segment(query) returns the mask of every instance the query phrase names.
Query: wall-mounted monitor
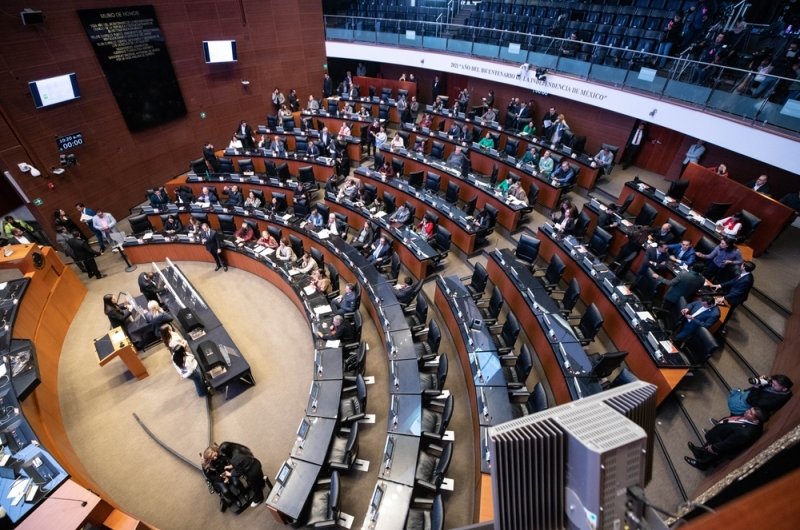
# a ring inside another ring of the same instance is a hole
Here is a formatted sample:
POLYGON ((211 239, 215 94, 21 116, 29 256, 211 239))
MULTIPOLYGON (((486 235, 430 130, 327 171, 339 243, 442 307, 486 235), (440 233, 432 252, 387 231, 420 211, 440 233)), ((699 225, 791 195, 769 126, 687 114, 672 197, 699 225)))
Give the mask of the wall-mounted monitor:
POLYGON ((29 87, 37 109, 54 105, 79 98, 80 94, 75 73, 71 73, 65 75, 29 82, 29 87))
POLYGON ((203 45, 205 61, 207 63, 214 63, 237 62, 238 58, 236 40, 220 40, 218 41, 203 41, 203 45))

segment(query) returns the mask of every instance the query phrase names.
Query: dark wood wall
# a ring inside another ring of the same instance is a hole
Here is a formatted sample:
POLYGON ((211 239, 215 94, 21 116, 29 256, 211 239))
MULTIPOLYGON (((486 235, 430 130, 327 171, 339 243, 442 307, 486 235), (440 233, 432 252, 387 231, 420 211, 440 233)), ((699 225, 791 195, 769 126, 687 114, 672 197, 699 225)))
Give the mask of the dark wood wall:
MULTIPOLYGON (((466 87, 471 91, 471 104, 477 104, 490 88, 494 90, 501 121, 505 118, 505 108, 510 97, 524 98, 535 102, 535 123, 540 130, 542 116, 552 106, 565 115, 568 123, 575 134, 587 136, 586 151, 594 155, 603 142, 623 147, 638 121, 634 118, 560 97, 539 95, 516 87, 460 75, 439 75, 446 89, 442 92, 453 98, 460 89, 466 87)), ((707 150, 700 163, 709 166, 726 163, 732 179, 745 183, 764 173, 769 175, 773 195, 778 199, 787 193, 800 190, 798 176, 755 159, 708 143, 707 150)), ((637 160, 637 166, 663 175, 669 179, 677 179, 686 150, 696 140, 693 136, 648 123, 648 141, 643 147, 637 160)), ((413 73, 418 78, 420 102, 430 103, 431 85, 436 72, 428 70, 388 64, 379 65, 367 64, 368 68, 382 74, 387 78, 396 79, 403 73, 413 73)))
POLYGON ((127 128, 75 10, 85 8, 104 8, 137 4, 120 0, 86 1, 41 0, 34 6, 19 0, 7 0, 3 4, 4 17, 0 17, 0 41, 3 51, 0 63, 0 114, 0 171, 8 169, 17 179, 31 199, 39 197, 45 201, 39 212, 49 221, 55 208, 62 207, 72 213, 76 202, 107 210, 119 218, 128 214, 130 207, 143 201, 145 191, 188 169, 189 160, 200 157, 203 143, 208 140, 220 147, 227 144, 241 118, 253 124, 265 123, 265 115, 272 112, 270 94, 276 86, 286 93, 295 87, 302 102, 311 93, 320 94, 325 56, 321 2, 294 0, 220 0, 194 1, 152 0, 159 21, 188 112, 184 118, 144 131, 132 134, 127 128), (36 110, 27 85, 28 81, 65 74, 76 71, 81 94, 80 100, 47 109, 36 110), (86 144, 73 150, 79 165, 49 179, 56 187, 48 190, 46 178, 32 178, 17 169, 18 162, 29 162, 46 174, 59 163, 55 136, 81 131, 86 144), (202 40, 235 39, 238 47, 239 63, 206 65, 203 57, 202 40), (43 10, 45 23, 37 26, 23 26, 17 14, 26 6, 43 10), (251 82, 247 88, 241 84, 243 78, 251 82))

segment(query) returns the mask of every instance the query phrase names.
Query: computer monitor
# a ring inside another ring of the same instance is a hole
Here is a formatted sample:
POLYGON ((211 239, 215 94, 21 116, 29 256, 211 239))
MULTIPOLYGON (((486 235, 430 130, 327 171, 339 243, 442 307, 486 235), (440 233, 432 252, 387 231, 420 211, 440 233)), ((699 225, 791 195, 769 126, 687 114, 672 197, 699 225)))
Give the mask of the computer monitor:
POLYGON ((310 429, 311 423, 307 418, 303 418, 297 432, 297 438, 304 441, 310 429))
POLYGON ((374 493, 370 503, 370 510, 372 513, 371 519, 374 523, 377 520, 382 499, 384 492, 383 486, 377 486, 374 493))
POLYGON ((279 472, 276 478, 276 482, 281 485, 285 485, 288 480, 290 476, 292 471, 292 467, 288 463, 284 463, 279 472))

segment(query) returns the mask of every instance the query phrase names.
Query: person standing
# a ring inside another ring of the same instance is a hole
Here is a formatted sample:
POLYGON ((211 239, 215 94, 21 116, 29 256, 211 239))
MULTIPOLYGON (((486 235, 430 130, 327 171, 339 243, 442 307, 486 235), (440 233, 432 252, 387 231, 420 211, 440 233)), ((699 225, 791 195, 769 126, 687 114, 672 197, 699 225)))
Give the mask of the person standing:
POLYGON ((636 129, 629 138, 626 144, 625 151, 621 160, 623 169, 626 169, 635 163, 640 150, 646 138, 645 126, 644 122, 640 122, 636 129))
POLYGON ((754 283, 754 278, 752 273, 757 266, 751 261, 745 261, 740 266, 740 272, 738 276, 732 279, 717 285, 712 286, 716 289, 722 291, 725 302, 729 305, 729 310, 723 322, 723 326, 729 321, 736 308, 747 300, 754 283))
POLYGON ((80 237, 78 232, 74 231, 71 238, 66 239, 66 245, 68 245, 71 251, 73 259, 78 263, 82 263, 89 277, 99 279, 107 275, 101 274, 95 261, 96 253, 85 240, 80 237))
MULTIPOLYGON (((116 226, 117 223, 115 218, 110 213, 98 210, 96 214, 92 219, 92 223, 95 229, 99 231, 112 247, 114 243, 121 244, 122 240, 122 236, 116 226)), ((118 248, 112 248, 112 252, 118 252, 118 248)))
POLYGON ((437 100, 437 99, 441 93, 441 89, 442 89, 440 80, 438 75, 433 78, 435 79, 434 80, 432 86, 432 102, 437 100))
POLYGON ((151 272, 142 272, 138 278, 138 285, 141 293, 145 298, 146 300, 160 302, 158 295, 158 287, 155 281, 155 273, 151 272))
POLYGON ((76 203, 75 207, 80 214, 80 221, 85 223, 87 225, 97 238, 101 255, 105 250, 105 241, 102 232, 95 228, 93 223, 93 219, 96 213, 93 209, 87 207, 82 203, 76 203))
POLYGON ((332 80, 328 72, 325 72, 323 80, 323 88, 322 90, 324 98, 330 97, 333 93, 333 89, 332 80))
POLYGON ((213 172, 217 173, 221 172, 221 167, 218 158, 215 153, 213 144, 210 142, 205 142, 203 149, 203 156, 207 164, 211 167, 213 172))
POLYGON ((212 256, 216 264, 216 268, 213 270, 217 271, 222 268, 227 271, 228 267, 222 254, 222 248, 220 245, 219 236, 217 232, 210 228, 208 224, 204 222, 201 226, 200 235, 201 242, 212 256))
POLYGON ((691 145, 687 151, 685 157, 683 161, 681 170, 680 175, 682 175, 690 162, 692 163, 699 164, 700 158, 705 154, 706 148, 703 141, 698 139, 695 144, 691 145))
POLYGON ((206 384, 195 357, 187 347, 182 345, 178 345, 171 349, 171 359, 174 367, 183 379, 190 379, 194 384, 198 397, 204 397, 208 395, 206 384))
POLYGON ((64 227, 66 234, 71 234, 76 231, 80 234, 80 238, 86 240, 86 237, 80 229, 77 223, 74 222, 63 209, 58 209, 54 211, 54 223, 57 229, 60 227, 64 227))

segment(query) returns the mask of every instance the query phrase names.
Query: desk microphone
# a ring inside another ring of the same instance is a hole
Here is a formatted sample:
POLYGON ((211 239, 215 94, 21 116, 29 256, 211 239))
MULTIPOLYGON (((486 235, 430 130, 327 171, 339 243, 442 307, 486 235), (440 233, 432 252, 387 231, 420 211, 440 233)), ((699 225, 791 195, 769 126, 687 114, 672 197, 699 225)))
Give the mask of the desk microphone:
POLYGON ((80 506, 83 507, 87 506, 88 502, 89 501, 71 498, 68 498, 52 496, 48 499, 62 500, 74 502, 78 502, 82 505, 80 506))

